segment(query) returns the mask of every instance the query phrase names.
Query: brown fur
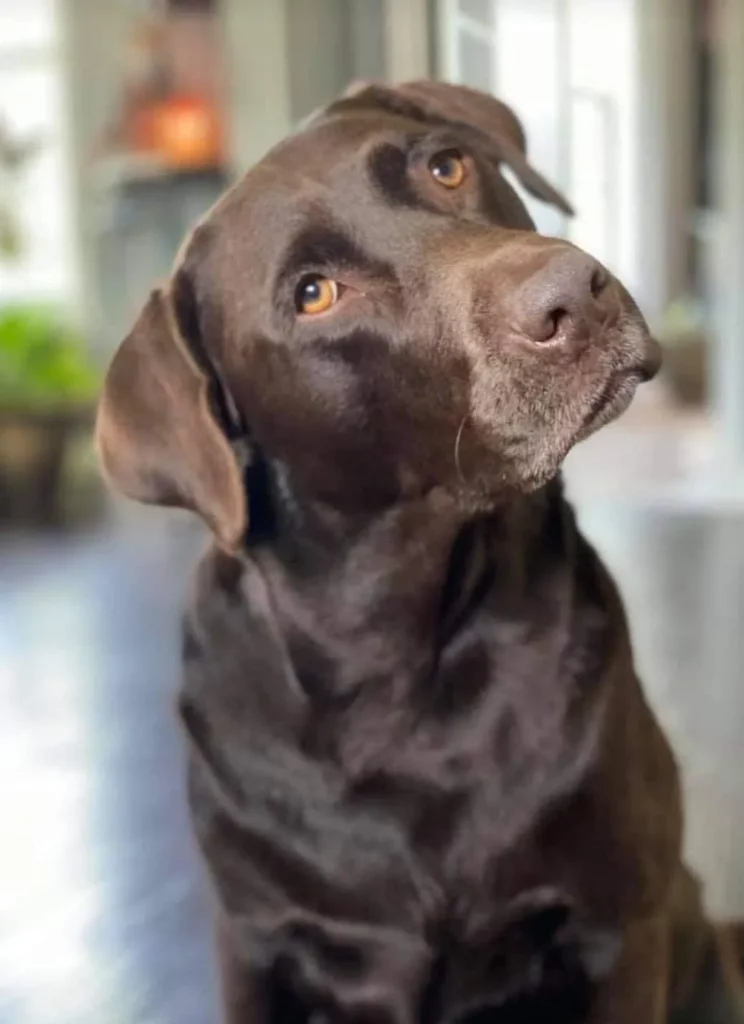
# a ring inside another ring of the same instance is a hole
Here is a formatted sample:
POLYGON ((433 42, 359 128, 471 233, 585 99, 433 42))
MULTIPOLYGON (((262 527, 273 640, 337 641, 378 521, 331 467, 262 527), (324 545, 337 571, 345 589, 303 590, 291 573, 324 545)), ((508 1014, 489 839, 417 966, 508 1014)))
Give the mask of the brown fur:
POLYGON ((204 516, 218 542, 200 566, 185 627, 182 714, 190 742, 190 794, 194 825, 214 882, 227 1020, 234 1024, 342 1021, 357 1024, 538 1024, 657 1024, 721 993, 726 1024, 737 1020, 738 968, 701 912, 696 885, 680 864, 681 811, 677 767, 635 676, 625 616, 613 581, 580 532, 560 490, 559 467, 570 447, 620 412, 658 365, 658 352, 628 292, 593 260, 565 242, 537 237, 523 203, 499 171, 507 163, 530 192, 569 211, 568 203, 527 163, 524 133, 512 111, 491 98, 443 84, 416 83, 396 89, 364 84, 315 117, 247 174, 194 231, 169 282, 156 292, 112 363, 97 430, 104 467, 113 483, 138 500, 180 505, 204 516), (328 315, 298 318, 294 291, 307 272, 341 281, 343 297, 328 315), (456 148, 468 169, 462 187, 448 191, 429 173, 429 157, 456 148))

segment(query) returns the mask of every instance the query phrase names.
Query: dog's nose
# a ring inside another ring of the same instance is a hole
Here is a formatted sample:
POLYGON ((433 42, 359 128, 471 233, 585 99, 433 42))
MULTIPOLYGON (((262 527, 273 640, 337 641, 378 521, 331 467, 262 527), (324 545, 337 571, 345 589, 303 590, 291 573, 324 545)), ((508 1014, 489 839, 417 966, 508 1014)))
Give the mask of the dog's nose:
POLYGON ((589 255, 568 245, 560 245, 530 277, 519 292, 515 311, 519 325, 528 339, 540 344, 563 340, 568 344, 586 334, 591 327, 603 318, 603 297, 609 282, 609 275, 601 265, 589 255))

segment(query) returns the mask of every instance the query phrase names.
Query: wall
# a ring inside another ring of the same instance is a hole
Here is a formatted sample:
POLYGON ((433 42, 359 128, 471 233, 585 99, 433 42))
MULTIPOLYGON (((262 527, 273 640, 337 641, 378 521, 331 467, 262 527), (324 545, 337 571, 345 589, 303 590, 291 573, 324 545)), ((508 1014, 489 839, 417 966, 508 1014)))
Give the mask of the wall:
POLYGON ((376 79, 384 76, 386 68, 386 0, 347 0, 349 11, 350 52, 354 77, 362 79, 376 79))
POLYGON ((286 0, 221 0, 224 46, 227 63, 227 99, 230 117, 232 159, 235 171, 240 174, 292 128, 291 89, 286 44, 288 31, 286 0))
POLYGON ((709 245, 710 274, 713 285, 713 303, 715 310, 715 343, 712 347, 711 366, 713 408, 720 430, 719 458, 724 471, 730 479, 732 469, 737 471, 739 480, 744 469, 744 93, 744 4, 739 0, 719 0, 719 26, 717 42, 715 151, 716 163, 715 200, 717 213, 709 245))
POLYGON ((350 40, 350 13, 346 0, 287 0, 287 43, 289 59, 290 101, 292 122, 296 123, 326 103, 343 89, 353 74, 350 40))
POLYGON ((637 92, 638 114, 637 181, 638 207, 636 218, 640 232, 637 257, 645 307, 653 312, 661 311, 691 285, 690 235, 696 202, 695 185, 696 107, 698 100, 694 42, 695 20, 692 0, 638 0, 637 92))
POLYGON ((60 17, 62 47, 70 121, 71 183, 76 225, 76 255, 79 268, 81 313, 96 343, 103 345, 107 327, 106 304, 103 298, 99 271, 97 243, 101 212, 98 194, 91 189, 90 164, 96 144, 114 108, 121 71, 122 44, 131 23, 131 4, 126 0, 107 0, 105 5, 96 0, 60 0, 60 17))
MULTIPOLYGON (((230 70, 229 89, 235 169, 240 171, 253 163, 308 114, 333 98, 353 79, 384 77, 387 58, 386 15, 389 0, 273 0, 270 4, 260 0, 221 0, 225 45, 230 70)), ((394 0, 400 9, 410 0, 394 0)))
POLYGON ((386 49, 385 76, 395 83, 426 77, 430 69, 430 43, 429 20, 430 10, 428 0, 386 0, 384 7, 386 49))

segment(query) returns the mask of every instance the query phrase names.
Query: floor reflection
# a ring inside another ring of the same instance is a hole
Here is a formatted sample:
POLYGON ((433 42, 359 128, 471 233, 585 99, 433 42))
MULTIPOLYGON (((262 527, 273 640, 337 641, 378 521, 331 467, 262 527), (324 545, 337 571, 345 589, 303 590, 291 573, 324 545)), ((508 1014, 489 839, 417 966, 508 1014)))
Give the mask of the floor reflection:
POLYGON ((179 535, 165 544, 160 530, 134 541, 128 534, 82 539, 64 544, 26 542, 0 551, 0 878, 0 1022, 7 1024, 205 1024, 216 1019, 206 899, 185 816, 179 735, 171 712, 177 679, 177 619, 195 541, 179 535))
POLYGON ((648 507, 643 510, 597 505, 583 510, 582 522, 618 577, 629 609, 638 665, 648 693, 674 745, 682 766, 687 802, 687 857, 705 876, 708 905, 717 916, 744 916, 744 514, 676 513, 648 507))
MULTIPOLYGON (((177 621, 190 567, 203 540, 179 523, 164 531, 149 517, 135 530, 62 542, 32 540, 0 544, 0 920, 0 1024, 210 1024, 217 1019, 205 885, 189 833, 182 785, 180 736, 172 712, 177 679, 177 621)), ((744 912, 744 517, 645 510, 594 503, 582 508, 582 520, 621 581, 628 602, 641 672, 683 763, 689 806, 688 845, 691 859, 706 874, 710 905, 721 914, 744 912)))

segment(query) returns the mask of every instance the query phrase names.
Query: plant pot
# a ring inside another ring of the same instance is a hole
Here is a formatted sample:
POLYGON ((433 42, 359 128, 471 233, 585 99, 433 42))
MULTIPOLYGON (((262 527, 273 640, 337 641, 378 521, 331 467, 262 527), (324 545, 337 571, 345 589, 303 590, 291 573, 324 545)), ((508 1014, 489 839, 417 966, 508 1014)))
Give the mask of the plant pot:
POLYGON ((682 405, 699 407, 706 403, 708 395, 708 342, 702 333, 692 333, 662 342, 664 355, 663 362, 663 374, 675 399, 682 405))
POLYGON ((66 525, 68 503, 64 485, 65 465, 71 446, 90 430, 93 420, 93 409, 86 407, 63 408, 46 410, 0 408, 0 525, 38 528, 60 527, 66 525))

